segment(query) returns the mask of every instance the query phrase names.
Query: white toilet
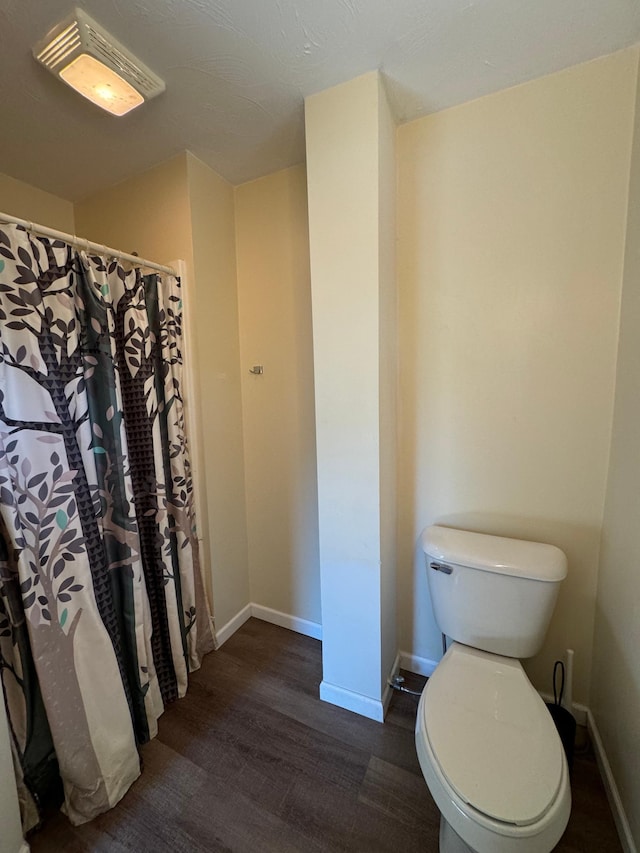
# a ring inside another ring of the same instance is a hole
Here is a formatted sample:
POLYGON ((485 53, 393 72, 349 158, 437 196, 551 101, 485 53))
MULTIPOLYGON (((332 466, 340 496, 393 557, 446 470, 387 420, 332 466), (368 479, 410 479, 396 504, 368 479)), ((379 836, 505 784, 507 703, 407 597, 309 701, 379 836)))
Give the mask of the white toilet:
POLYGON ((416 746, 422 772, 441 814, 440 853, 550 853, 565 831, 571 808, 570 784, 565 753, 551 716, 517 659, 534 656, 541 647, 567 566, 564 552, 553 546, 433 526, 422 533, 432 604, 437 625, 453 642, 426 685, 419 704, 416 727, 416 746))

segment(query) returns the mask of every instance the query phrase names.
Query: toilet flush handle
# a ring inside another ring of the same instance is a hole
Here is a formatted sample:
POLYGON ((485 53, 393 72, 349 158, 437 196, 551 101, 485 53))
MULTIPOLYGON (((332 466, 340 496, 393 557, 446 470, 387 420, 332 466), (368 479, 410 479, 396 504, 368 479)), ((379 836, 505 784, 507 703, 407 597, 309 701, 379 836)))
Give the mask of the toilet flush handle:
POLYGON ((453 569, 449 565, 437 562, 430 562, 430 567, 435 570, 443 573, 448 575, 452 574, 453 569))

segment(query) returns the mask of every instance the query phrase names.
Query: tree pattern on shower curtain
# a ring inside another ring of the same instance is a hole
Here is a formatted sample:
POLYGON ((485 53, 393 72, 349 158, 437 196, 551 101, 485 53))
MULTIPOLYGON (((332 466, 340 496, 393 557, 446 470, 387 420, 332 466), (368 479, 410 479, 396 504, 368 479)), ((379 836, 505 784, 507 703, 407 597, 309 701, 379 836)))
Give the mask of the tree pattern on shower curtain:
POLYGON ((115 805, 141 770, 136 746, 154 736, 164 703, 185 694, 188 675, 213 645, 199 564, 182 394, 181 317, 180 281, 173 276, 147 275, 116 260, 84 255, 63 242, 34 236, 20 226, 0 228, 0 668, 18 771, 25 826, 59 766, 67 813, 78 824, 115 805))

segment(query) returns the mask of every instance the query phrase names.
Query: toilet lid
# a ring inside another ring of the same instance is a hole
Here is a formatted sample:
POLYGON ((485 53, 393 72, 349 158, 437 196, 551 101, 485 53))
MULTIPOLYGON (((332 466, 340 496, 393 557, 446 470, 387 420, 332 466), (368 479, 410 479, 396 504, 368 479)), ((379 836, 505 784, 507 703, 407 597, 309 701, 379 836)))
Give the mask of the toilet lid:
POLYGON ((427 683, 423 706, 425 730, 432 750, 445 777, 458 796, 479 811, 499 821, 521 825, 533 823, 542 817, 554 800, 560 786, 563 762, 562 746, 549 712, 526 676, 519 661, 479 651, 454 643, 427 683))

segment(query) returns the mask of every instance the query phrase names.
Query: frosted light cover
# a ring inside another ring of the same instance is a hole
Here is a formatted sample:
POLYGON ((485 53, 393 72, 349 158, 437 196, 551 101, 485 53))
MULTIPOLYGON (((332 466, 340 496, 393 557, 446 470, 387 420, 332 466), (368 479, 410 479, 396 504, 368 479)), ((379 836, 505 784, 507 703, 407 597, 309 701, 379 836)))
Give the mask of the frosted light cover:
POLYGON ((136 107, 144 103, 144 97, 116 73, 89 54, 83 53, 77 57, 66 67, 59 72, 61 78, 71 87, 98 106, 116 116, 123 116, 136 107))

